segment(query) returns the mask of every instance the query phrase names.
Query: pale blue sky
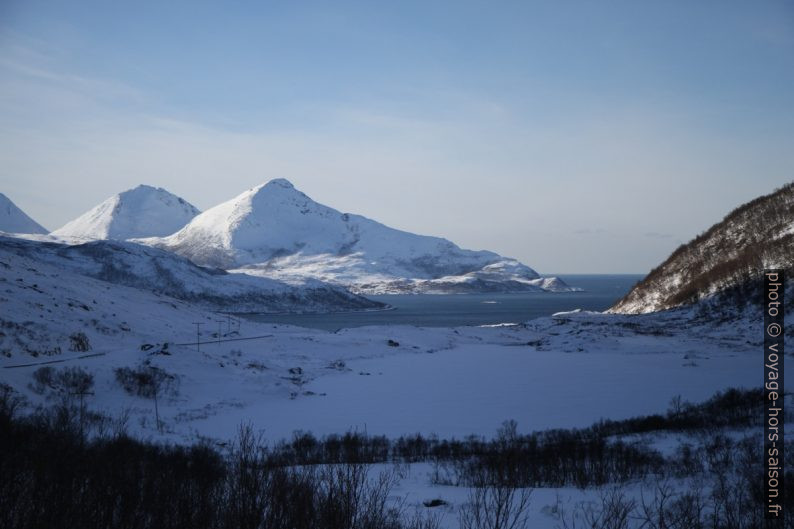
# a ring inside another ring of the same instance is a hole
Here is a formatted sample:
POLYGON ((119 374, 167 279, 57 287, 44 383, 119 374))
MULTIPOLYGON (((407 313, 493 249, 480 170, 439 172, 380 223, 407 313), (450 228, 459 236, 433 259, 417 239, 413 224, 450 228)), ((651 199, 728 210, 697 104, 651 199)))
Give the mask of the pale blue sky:
POLYGON ((489 249, 518 258, 542 272, 644 272, 737 205, 794 179, 794 9, 792 2, 699 1, 397 2, 50 2, 7 0, 0 2, 0 189, 38 221, 52 230, 116 192, 143 183, 162 186, 205 209, 265 180, 284 176, 317 201, 413 232, 444 236, 465 247, 489 249))

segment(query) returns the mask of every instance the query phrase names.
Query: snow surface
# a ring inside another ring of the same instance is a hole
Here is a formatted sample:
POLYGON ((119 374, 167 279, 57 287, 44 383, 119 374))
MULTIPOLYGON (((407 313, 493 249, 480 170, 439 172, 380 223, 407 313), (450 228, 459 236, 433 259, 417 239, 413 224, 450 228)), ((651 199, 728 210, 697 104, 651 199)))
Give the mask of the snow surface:
POLYGON ((11 201, 6 195, 0 193, 0 231, 8 233, 39 234, 46 234, 47 230, 31 218, 11 201))
MULTIPOLYGON (((0 237, 0 383, 8 384, 28 399, 28 410, 70 397, 51 390, 36 392, 32 374, 45 365, 57 369, 79 366, 95 375, 94 395, 86 398, 87 407, 112 417, 128 416, 128 430, 140 438, 191 444, 202 438, 226 446, 241 423, 250 423, 270 441, 288 438, 299 429, 320 435, 354 430, 393 437, 417 432, 444 437, 492 436, 503 420, 517 419, 520 432, 589 425, 601 418, 617 419, 664 411, 676 394, 690 401, 703 401, 721 388, 758 386, 762 341, 760 313, 748 312, 727 324, 700 318, 695 308, 648 315, 616 315, 572 310, 517 325, 449 328, 398 326, 361 327, 331 332, 255 322, 217 312, 214 305, 225 293, 235 297, 247 288, 277 289, 293 302, 305 306, 305 300, 290 298, 288 285, 200 267, 167 252, 127 242, 99 241, 74 247, 0 237), (127 394, 116 380, 115 369, 157 366, 174 377, 172 385, 157 398, 163 429, 157 431, 153 400, 127 394), (83 332, 90 343, 90 351, 75 351, 70 337, 83 332)), ((449 502, 435 511, 444 515, 442 527, 457 527, 457 513, 470 490, 432 484, 430 463, 403 465, 391 501, 420 509, 422 502, 438 498, 449 502)), ((598 489, 536 488, 529 512, 531 527, 556 528, 555 505, 597 500, 598 489)), ((681 441, 670 436, 654 438, 654 446, 673 447, 681 441)), ((631 483, 628 493, 641 494, 643 483, 631 483)))
MULTIPOLYGON (((285 181, 277 179, 201 215, 174 236, 146 242, 247 273, 203 267, 170 252, 132 242, 101 240, 73 246, 56 242, 94 238, 95 232, 0 237, 0 383, 8 384, 27 399, 27 410, 72 398, 52 388, 36 389, 33 376, 40 367, 80 367, 95 375, 94 394, 85 398, 88 408, 115 418, 127 416, 129 432, 141 438, 191 445, 201 439, 227 447, 241 423, 249 423, 270 442, 291 437, 296 430, 333 435, 352 430, 395 437, 418 432, 443 437, 492 436, 503 420, 516 419, 520 432, 586 426, 602 418, 619 419, 665 411, 674 395, 697 403, 728 387, 757 387, 760 379, 761 311, 750 308, 734 313, 729 322, 707 318, 699 306, 653 314, 625 315, 572 310, 516 325, 446 328, 399 326, 358 327, 334 332, 254 322, 227 313, 237 310, 374 310, 381 306, 312 277, 352 284, 362 291, 462 291, 466 288, 514 288, 513 281, 529 288, 566 288, 552 279, 539 278, 529 267, 489 252, 469 252, 445 240, 399 232, 362 217, 345 215, 310 201, 285 181), (153 400, 127 394, 116 379, 117 368, 159 367, 174 378, 157 400, 163 429, 156 428, 153 400), (75 346, 78 333, 87 336, 88 351, 75 346)), ((457 527, 457 514, 470 489, 433 484, 429 462, 397 467, 400 476, 390 500, 418 510, 424 501, 442 499, 448 503, 435 511, 444 516, 442 527, 457 527)), ((530 527, 557 528, 556 506, 597 500, 598 489, 542 488, 534 490, 529 515, 530 527)), ((636 441, 670 452, 688 439, 678 434, 646 435, 636 441)), ((635 498, 654 485, 632 481, 625 490, 635 498)))
MULTIPOLYGON (((55 367, 81 366, 95 373, 97 382, 91 406, 113 417, 131 409, 133 432, 145 437, 159 437, 178 442, 193 442, 197 434, 221 440, 231 438, 241 422, 252 421, 270 440, 290 436, 294 430, 309 430, 321 435, 355 429, 392 436, 416 432, 445 436, 490 435, 503 420, 516 418, 522 431, 587 425, 602 417, 622 418, 664 410, 674 394, 697 402, 726 387, 758 385, 759 321, 749 318, 729 326, 695 321, 691 311, 639 316, 569 313, 513 326, 490 327, 426 328, 386 326, 345 329, 334 333, 244 320, 237 326, 196 298, 166 296, 161 287, 133 279, 115 283, 96 278, 97 264, 110 243, 113 255, 129 255, 132 277, 148 277, 148 263, 135 264, 138 245, 101 242, 74 248, 9 239, 0 239, 0 324, 0 380, 10 384, 36 404, 47 400, 29 389, 33 371, 48 361, 55 367), (140 366, 145 362, 162 368, 178 379, 178 390, 160 400, 160 412, 167 425, 163 435, 154 430, 152 402, 126 394, 115 380, 114 368, 140 366), (92 345, 89 352, 70 351, 70 335, 83 331, 92 345), (202 322, 199 348, 197 352, 195 322, 202 322)), ((229 275, 210 276, 232 291, 258 279, 229 275)), ((166 265, 176 277, 190 277, 175 264, 166 265)), ((153 249, 145 249, 158 259, 170 254, 153 249)))
POLYGON ((115 195, 58 229, 52 232, 53 236, 86 240, 95 240, 110 239, 123 240, 140 237, 164 236, 175 232, 184 226, 199 213, 198 209, 183 199, 163 189, 145 185, 139 186, 115 195))
POLYGON ((555 278, 541 278, 534 270, 519 262, 488 251, 465 250, 442 238, 418 235, 394 229, 362 216, 344 213, 315 202, 284 179, 275 179, 254 188, 197 216, 181 230, 167 237, 140 239, 143 243, 173 251, 199 264, 237 270, 251 274, 288 280, 309 277, 347 286, 360 293, 502 291, 520 290, 569 290, 565 283, 555 278))

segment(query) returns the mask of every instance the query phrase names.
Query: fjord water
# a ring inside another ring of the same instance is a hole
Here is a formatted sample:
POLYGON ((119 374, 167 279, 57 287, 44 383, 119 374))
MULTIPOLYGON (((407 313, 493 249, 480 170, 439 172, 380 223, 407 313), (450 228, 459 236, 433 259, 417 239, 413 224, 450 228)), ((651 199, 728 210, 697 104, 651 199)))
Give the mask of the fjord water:
POLYGON ((289 324, 327 330, 370 325, 411 325, 429 327, 442 327, 492 325, 503 323, 518 323, 564 311, 577 309, 599 311, 607 309, 630 290, 643 276, 633 275, 559 275, 569 286, 583 288, 582 292, 544 292, 492 294, 420 295, 381 295, 368 297, 391 305, 394 309, 385 311, 320 314, 260 314, 247 316, 255 321, 289 324))

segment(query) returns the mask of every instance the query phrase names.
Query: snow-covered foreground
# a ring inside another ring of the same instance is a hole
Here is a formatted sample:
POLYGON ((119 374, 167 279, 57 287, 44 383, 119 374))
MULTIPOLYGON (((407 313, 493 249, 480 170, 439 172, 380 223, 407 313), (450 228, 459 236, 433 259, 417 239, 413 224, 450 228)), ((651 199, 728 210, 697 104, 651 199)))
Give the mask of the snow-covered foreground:
POLYGON ((190 443, 199 435, 220 440, 232 438, 240 424, 249 422, 271 440, 291 437, 294 430, 310 431, 319 435, 356 430, 393 437, 417 432, 457 438, 472 434, 490 436, 505 419, 516 419, 522 432, 551 428, 586 426, 601 418, 622 418, 664 411, 674 395, 700 402, 724 387, 756 387, 761 367, 751 324, 723 329, 687 324, 688 314, 631 317, 590 314, 575 314, 535 320, 526 325, 487 328, 423 329, 408 327, 368 327, 342 330, 336 333, 245 321, 229 335, 226 323, 205 320, 200 351, 196 350, 193 321, 202 321, 202 315, 166 305, 169 314, 153 318, 151 333, 120 333, 95 340, 91 352, 67 352, 51 357, 25 358, 15 355, 1 360, 0 380, 9 383, 35 403, 45 403, 51 394, 38 395, 31 387, 33 372, 46 362, 53 367, 79 366, 95 374, 95 394, 88 405, 113 417, 129 410, 131 431, 141 436, 190 443), (116 379, 115 369, 145 365, 161 368, 176 378, 157 403, 165 432, 157 433, 152 400, 127 394, 116 379), (221 326, 222 342, 211 336, 221 326), (171 342, 165 354, 158 354, 165 342, 171 342), (140 348, 145 343, 157 346, 145 351, 140 348))
MULTIPOLYGON (((393 437, 415 433, 461 438, 472 434, 491 438, 503 420, 516 419, 520 432, 586 426, 601 418, 617 419, 666 411, 674 395, 697 403, 727 387, 758 387, 761 377, 761 322, 750 317, 721 324, 698 319, 696 310, 633 316, 586 313, 564 313, 518 325, 448 328, 397 326, 360 327, 332 332, 256 322, 213 312, 208 306, 166 296, 157 281, 133 282, 134 277, 161 278, 136 265, 141 248, 125 242, 117 260, 127 270, 122 283, 102 280, 95 274, 93 253, 53 246, 33 253, 25 242, 8 242, 0 248, 0 383, 9 385, 28 400, 28 410, 78 398, 40 376, 44 367, 57 372, 77 366, 94 376, 93 387, 83 398, 88 408, 114 418, 126 417, 128 433, 146 439, 191 445, 202 438, 227 446, 245 422, 271 442, 290 437, 299 429, 319 436, 356 431, 393 437), (154 399, 131 394, 118 379, 120 369, 147 374, 153 366, 170 377, 154 399), (158 429, 154 410, 158 410, 162 425, 158 429)), ((458 511, 468 498, 469 488, 434 485, 430 463, 417 463, 402 469, 391 499, 412 509, 437 498, 447 503, 432 510, 444 514, 443 527, 458 527, 458 511)), ((569 508, 582 500, 597 500, 599 491, 547 488, 534 490, 529 515, 530 527, 556 527, 554 509, 558 499, 569 508)), ((202 277, 206 273, 165 260, 175 277, 202 277)), ((672 451, 681 441, 664 435, 654 444, 672 451)), ((629 484, 628 495, 639 494, 638 484, 629 484)))

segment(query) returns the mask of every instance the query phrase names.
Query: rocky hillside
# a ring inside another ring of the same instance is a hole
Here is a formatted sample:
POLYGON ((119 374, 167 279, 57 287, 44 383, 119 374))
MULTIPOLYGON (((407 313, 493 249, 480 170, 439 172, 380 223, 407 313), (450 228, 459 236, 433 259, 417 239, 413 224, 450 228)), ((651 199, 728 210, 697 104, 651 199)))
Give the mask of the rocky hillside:
POLYGON ((753 300, 759 294, 763 268, 791 269, 794 262, 794 183, 790 183, 772 193, 755 199, 735 209, 722 220, 689 242, 676 249, 667 260, 654 269, 625 296, 609 310, 614 313, 646 313, 675 308, 719 295, 726 302, 744 304, 753 300))

